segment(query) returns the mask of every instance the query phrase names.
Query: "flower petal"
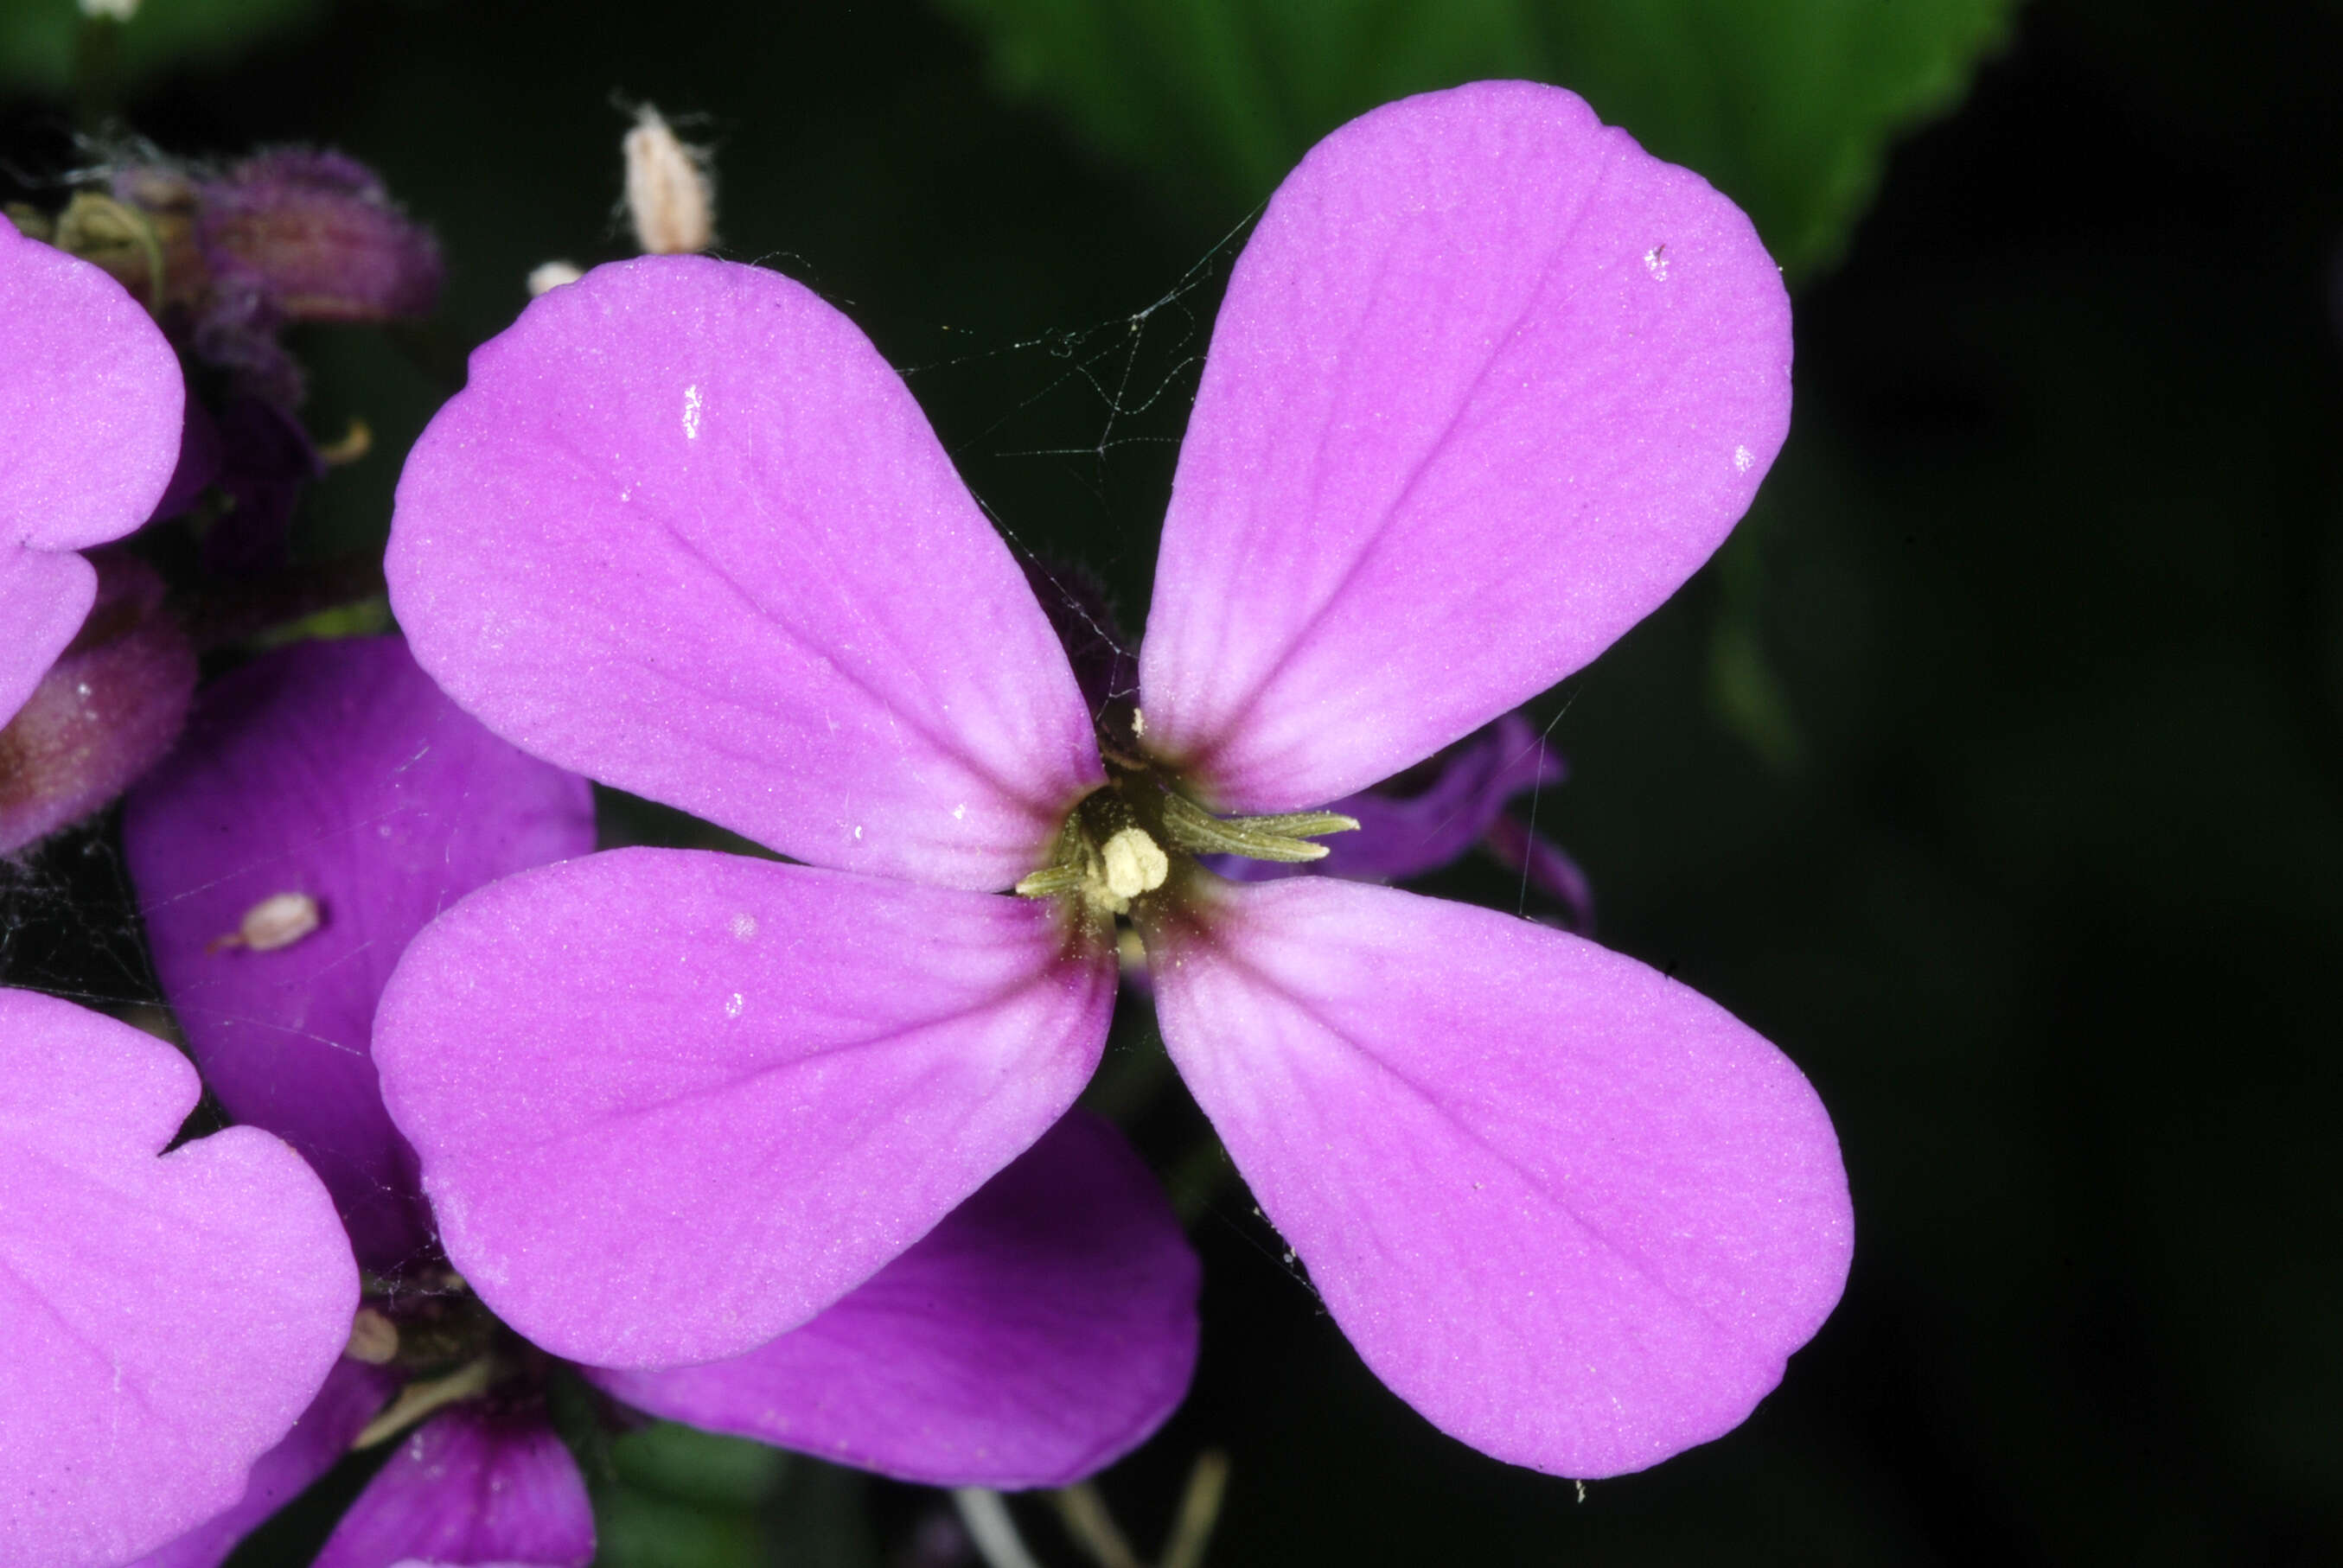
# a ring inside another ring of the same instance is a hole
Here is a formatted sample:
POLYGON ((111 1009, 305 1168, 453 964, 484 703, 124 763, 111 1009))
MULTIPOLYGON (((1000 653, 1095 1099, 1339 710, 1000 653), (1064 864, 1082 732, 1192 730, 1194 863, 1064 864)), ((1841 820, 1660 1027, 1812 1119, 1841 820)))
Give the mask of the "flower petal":
POLYGON ((585 1568, 594 1555, 596 1542, 589 1500, 578 1465, 539 1413, 503 1415, 473 1403, 457 1406, 415 1430, 351 1506, 318 1555, 314 1568, 585 1568))
POLYGON ((416 938, 384 994, 374 1044, 390 1113, 416 1147, 450 1260, 500 1318, 548 1352, 598 1366, 665 1366, 739 1353, 807 1321, 917 1240, 1061 1116, 1098 1061, 1112 1001, 1112 950, 1071 929, 1055 906, 698 851, 618 850, 510 878, 472 895, 416 938))
POLYGON ((46 673, 79 631, 95 601, 97 578, 90 563, 77 553, 23 548, 0 541, 0 727, 11 721, 33 696, 46 673))
POLYGON ((386 1369, 347 1359, 337 1362, 315 1400, 286 1437, 254 1463, 243 1495, 236 1504, 135 1563, 130 1568, 218 1568, 244 1538, 338 1462, 397 1386, 396 1376, 386 1369))
POLYGON ((0 1562, 68 1568, 119 1563, 153 1549, 236 1503, 254 1462, 292 1426, 340 1355, 357 1301, 357 1275, 327 1193, 294 1152, 258 1130, 232 1129, 156 1157, 198 1100, 197 1074, 174 1050, 127 1026, 52 997, 0 989, 0 1473, 9 1479, 0 1514, 0 1562))
POLYGON ((1231 278, 1178 467, 1140 668, 1147 740, 1227 810, 1270 811, 1319 805, 1396 772, 1578 668, 1661 602, 1713 552, 1747 505, 1785 434, 1790 401, 1789 305, 1777 272, 1743 214, 1695 176, 1650 157, 1561 88, 1487 82, 1404 100, 1357 119, 1319 144, 1274 196, 1231 278))
POLYGON ((664 256, 607 266, 536 300, 513 327, 475 354, 469 387, 441 411, 413 450, 400 485, 387 567, 394 606, 423 666, 489 727, 540 757, 704 816, 799 859, 955 888, 1003 889, 1039 866, 1072 803, 1103 780, 1090 721, 1065 656, 1006 548, 976 507, 906 387, 851 323, 804 288, 771 272, 699 257, 664 256))
POLYGON ((1743 1420, 1839 1298, 1853 1231, 1844 1172, 1828 1116, 1794 1065, 1721 1008, 1640 964, 1576 938, 1471 906, 1332 879, 1210 888, 1191 918, 1148 932, 1166 1046, 1272 1221, 1297 1249, 1331 1310, 1374 1372, 1437 1425, 1501 1459, 1582 1478, 1636 1470, 1726 1431, 1743 1420))
POLYGON ((1200 1266, 1159 1186, 1112 1125, 1077 1110, 897 1260, 810 1322, 740 1357, 663 1372, 587 1372, 605 1391, 650 1413, 923 1483, 1012 1488, 1067 1484, 1104 1467, 1149 1436, 1182 1398, 1196 1358, 1200 1266))
POLYGON ((177 360, 160 329, 119 284, 96 266, 22 236, 0 219, 0 340, 8 350, 0 359, 0 554, 23 547, 45 550, 79 549, 129 534, 151 515, 173 476, 180 443, 185 390, 177 360))
POLYGON ((516 750, 455 708, 393 638, 297 644, 262 656, 206 690, 183 745, 134 792, 124 819, 124 841, 162 983, 210 1086, 232 1117, 283 1136, 310 1160, 334 1194, 367 1267, 390 1271, 430 1238, 411 1152, 385 1112, 368 1044, 382 985, 413 934, 468 891, 515 871, 592 851, 594 814, 588 783, 516 750), (235 940, 248 912, 287 893, 312 900, 321 924, 311 933, 266 951, 235 940))

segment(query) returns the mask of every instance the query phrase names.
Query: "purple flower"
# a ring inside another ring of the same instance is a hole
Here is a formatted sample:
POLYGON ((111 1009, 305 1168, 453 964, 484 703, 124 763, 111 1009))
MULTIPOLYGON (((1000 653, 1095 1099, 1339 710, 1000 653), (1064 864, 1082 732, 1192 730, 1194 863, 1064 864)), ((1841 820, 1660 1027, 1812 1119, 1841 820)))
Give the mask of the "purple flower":
POLYGON ((178 364, 161 331, 120 286, 96 267, 28 238, 0 223, 0 725, 13 718, 81 628, 96 597, 96 573, 75 552, 127 535, 152 514, 172 479, 179 449, 185 392, 178 364))
POLYGON ((291 1427, 342 1351, 357 1294, 357 1272, 324 1190, 295 1154, 266 1132, 238 1128, 187 1143, 157 1159, 198 1101, 197 1075, 176 1050, 140 1031, 59 999, 0 988, 0 1562, 53 1568, 113 1568, 235 1502, 250 1464, 291 1427))
MULTIPOLYGON (((594 825, 586 782, 519 753, 466 717, 421 673, 396 638, 297 645, 261 657, 206 692, 183 746, 132 795, 124 831, 160 976, 206 1078, 230 1114, 279 1132, 311 1159, 331 1189, 373 1280, 366 1301, 393 1330, 387 1365, 346 1362, 301 1425, 256 1468, 244 1502, 156 1554, 145 1568, 207 1568, 349 1446, 397 1387, 417 1416, 437 1387, 446 1405, 414 1428, 328 1542, 320 1568, 381 1568, 403 1561, 583 1565, 594 1550, 583 1480, 543 1413, 551 1359, 499 1326, 469 1292, 446 1285, 407 1146, 383 1112, 367 1046, 377 995, 407 941, 446 901, 520 868, 590 849, 594 825)), ((654 1372, 577 1369, 614 1399, 651 1413, 810 1452, 911 1480, 998 1485, 1061 1483, 1103 1465, 1151 1432, 1183 1393, 1195 1354, 1197 1264, 1143 1164, 1104 1122, 1073 1115, 883 1271, 803 1327, 717 1364, 654 1372)))
POLYGON ((217 576, 249 577, 283 567, 294 514, 302 494, 327 468, 298 419, 284 406, 247 394, 230 394, 216 420, 219 462, 217 482, 227 505, 202 537, 199 558, 206 572, 217 576))
POLYGON ((886 1263, 1055 1121, 1093 1070, 1107 1030, 1119 919, 1145 940, 1165 1045, 1241 1170, 1371 1368, 1440 1426, 1500 1458, 1580 1477, 1638 1469, 1738 1423, 1836 1302, 1852 1248, 1845 1181, 1827 1115, 1792 1064, 1725 1010, 1628 958, 1497 912, 1322 877, 1238 885, 1197 865, 1205 851, 1300 859, 1340 820, 1313 810, 1427 757, 1584 665, 1698 568, 1741 515, 1785 434, 1789 309, 1776 270, 1739 211, 1554 88, 1488 83, 1388 106, 1321 143, 1271 201, 1229 284, 1176 476, 1132 704, 1092 714, 1043 612, 901 383, 852 325, 802 287, 756 269, 680 256, 610 266, 532 303, 418 442, 401 482, 387 573, 417 659, 464 706, 526 750, 704 816, 809 865, 628 849, 521 874, 472 894, 416 940, 385 992, 375 1043, 391 1116, 417 1148, 451 1259, 502 1316, 547 1349, 606 1365, 655 1368, 725 1356, 806 1321, 886 1263))

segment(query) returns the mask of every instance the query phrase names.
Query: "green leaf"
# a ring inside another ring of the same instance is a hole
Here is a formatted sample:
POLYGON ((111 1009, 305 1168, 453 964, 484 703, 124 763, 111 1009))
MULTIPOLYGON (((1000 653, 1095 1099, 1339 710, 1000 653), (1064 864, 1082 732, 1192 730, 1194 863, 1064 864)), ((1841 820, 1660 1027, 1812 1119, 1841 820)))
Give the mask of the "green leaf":
POLYGON ((96 39, 108 54, 108 65, 126 82, 133 82, 176 67, 217 64, 234 57, 263 35, 302 19, 320 9, 320 0, 142 0, 129 22, 85 19, 75 0, 0 0, 0 87, 61 94, 72 86, 80 50, 96 39))
POLYGON ((713 1511, 655 1495, 621 1489, 598 1497, 596 1568, 754 1568, 769 1560, 769 1552, 755 1518, 740 1513, 713 1511))
POLYGON ((779 1450, 748 1440, 722 1435, 660 1421, 619 1437, 609 1447, 618 1479, 630 1487, 682 1502, 720 1508, 753 1509, 774 1491, 791 1458, 779 1450))
POLYGON ((1487 77, 1526 77, 1571 86, 1656 155, 1699 171, 1744 206, 1794 279, 1835 259, 1870 197, 1893 136, 1957 102, 1978 59, 2002 40, 2015 0, 938 0, 984 40, 997 83, 1009 94, 1049 102, 1101 152, 1154 173, 1195 221, 1226 227, 1263 197, 1315 139, 1363 110, 1407 94, 1487 77))
POLYGON ((865 1522, 865 1477, 860 1473, 755 1442, 656 1421, 608 1442, 606 1465, 588 1469, 596 1477, 597 1568, 756 1568, 779 1561, 799 1568, 875 1568, 878 1554, 865 1522))

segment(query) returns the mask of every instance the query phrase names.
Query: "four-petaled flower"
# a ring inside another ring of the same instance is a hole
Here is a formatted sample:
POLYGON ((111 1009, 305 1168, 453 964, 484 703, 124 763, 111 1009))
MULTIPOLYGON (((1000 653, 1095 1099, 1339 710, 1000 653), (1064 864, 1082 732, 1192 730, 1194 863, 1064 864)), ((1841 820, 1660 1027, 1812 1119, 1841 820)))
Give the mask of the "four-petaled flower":
POLYGON ((375 1039, 389 1111, 417 1148, 452 1261, 503 1317, 548 1349, 607 1366, 659 1367, 731 1354, 807 1320, 894 1257, 1059 1118, 1093 1069, 1107 1029, 1118 920, 1145 940, 1165 1045, 1242 1171, 1371 1368, 1440 1426, 1500 1458, 1580 1477, 1642 1468, 1741 1421, 1837 1301, 1852 1246, 1845 1181, 1827 1115, 1793 1065, 1725 1010, 1629 958, 1493 911, 1318 877, 1240 885, 1199 866, 1206 852, 1302 857, 1341 820, 1313 809, 1402 769, 1584 666, 1704 561, 1745 509, 1785 437, 1790 397, 1789 307, 1776 271, 1738 209, 1552 87, 1486 83, 1388 106, 1334 133, 1283 184, 1234 269, 1180 458, 1139 665, 1138 704, 1090 711, 1041 611, 900 379, 836 310, 774 274, 693 257, 623 263, 548 294, 474 358, 470 382, 418 442, 401 483, 388 564, 394 604, 420 662, 463 705, 525 750, 709 818, 809 865, 690 851, 618 850, 520 875, 471 895, 417 938, 386 990, 375 1039))

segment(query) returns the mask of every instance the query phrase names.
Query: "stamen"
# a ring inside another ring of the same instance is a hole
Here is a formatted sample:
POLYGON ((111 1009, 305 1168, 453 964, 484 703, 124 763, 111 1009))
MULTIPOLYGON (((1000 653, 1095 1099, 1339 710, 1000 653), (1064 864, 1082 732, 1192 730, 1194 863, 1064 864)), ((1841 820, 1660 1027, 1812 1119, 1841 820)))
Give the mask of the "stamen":
POLYGON ((356 1312, 349 1338, 344 1354, 351 1359, 373 1365, 387 1365, 397 1357, 401 1337, 396 1323, 383 1313, 370 1307, 362 1307, 356 1312))
POLYGON ((1081 887, 1089 875, 1080 863, 1061 863, 1042 868, 1020 880, 1012 890, 1017 895, 1029 898, 1044 898, 1074 891, 1081 887))
POLYGON ((251 907, 243 916, 236 931, 220 937, 208 945, 209 952, 241 947, 257 952, 285 948, 316 931, 322 922, 321 909, 315 899, 305 893, 288 891, 274 894, 251 907))
POLYGON ((558 259, 542 263, 529 272, 526 280, 526 287, 531 298, 538 297, 555 288, 579 281, 584 276, 583 270, 574 263, 558 259))
POLYGON ((318 460, 330 467, 345 466, 361 459, 370 452, 373 441, 371 427, 366 420, 354 415, 349 417, 344 435, 333 442, 318 445, 315 449, 318 460))
POLYGON ((408 1383, 391 1402, 359 1432, 350 1446, 355 1450, 364 1450, 395 1437, 443 1407, 484 1393, 492 1382, 497 1365, 490 1356, 483 1356, 443 1376, 408 1383))
POLYGON ((1246 818, 1218 819, 1177 793, 1165 793, 1161 807, 1164 827, 1176 844, 1196 853, 1228 853, 1244 858, 1286 863, 1300 863, 1322 859, 1330 852, 1326 846, 1310 841, 1315 836, 1359 829, 1357 819, 1332 812, 1314 811, 1246 818))

